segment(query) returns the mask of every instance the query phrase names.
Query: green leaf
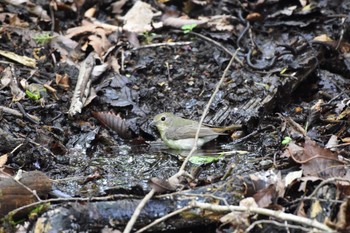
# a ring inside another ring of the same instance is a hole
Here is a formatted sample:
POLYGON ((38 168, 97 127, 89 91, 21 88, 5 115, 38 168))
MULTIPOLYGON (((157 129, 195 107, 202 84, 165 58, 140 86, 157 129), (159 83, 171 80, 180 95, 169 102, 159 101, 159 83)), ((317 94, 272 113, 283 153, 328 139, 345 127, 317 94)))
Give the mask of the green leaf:
POLYGON ((218 160, 224 156, 224 155, 222 152, 219 156, 217 155, 212 156, 206 155, 194 155, 190 157, 189 161, 193 164, 197 165, 201 165, 210 163, 218 161, 218 160))
POLYGON ((189 24, 187 25, 183 25, 181 28, 185 34, 186 34, 192 31, 197 25, 198 24, 189 24))
POLYGON ((49 43, 53 37, 54 36, 52 36, 48 33, 42 33, 44 34, 40 34, 33 37, 33 39, 34 39, 36 43, 43 45, 49 43))
POLYGON ((32 92, 28 90, 26 90, 26 93, 29 98, 33 100, 39 100, 41 97, 40 92, 32 92))
POLYGON ((286 145, 290 143, 292 140, 293 139, 288 136, 287 136, 283 138, 285 139, 282 140, 282 145, 286 145))
POLYGON ((33 100, 38 100, 42 98, 42 96, 46 94, 46 90, 43 85, 39 84, 30 84, 25 91, 28 97, 33 100))

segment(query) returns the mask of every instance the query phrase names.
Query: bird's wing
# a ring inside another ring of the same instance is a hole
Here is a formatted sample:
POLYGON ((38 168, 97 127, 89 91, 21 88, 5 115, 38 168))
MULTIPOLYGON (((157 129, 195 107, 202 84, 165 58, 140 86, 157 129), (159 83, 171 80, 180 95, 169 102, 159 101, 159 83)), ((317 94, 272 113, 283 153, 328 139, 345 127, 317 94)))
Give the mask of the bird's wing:
MULTIPOLYGON (((168 139, 176 140, 181 139, 193 138, 195 137, 198 125, 199 124, 195 124, 193 125, 188 125, 181 127, 170 127, 167 131, 165 135, 168 139)), ((199 133, 199 137, 203 137, 208 136, 221 134, 222 133, 217 133, 212 130, 211 128, 204 126, 202 126, 199 133)))

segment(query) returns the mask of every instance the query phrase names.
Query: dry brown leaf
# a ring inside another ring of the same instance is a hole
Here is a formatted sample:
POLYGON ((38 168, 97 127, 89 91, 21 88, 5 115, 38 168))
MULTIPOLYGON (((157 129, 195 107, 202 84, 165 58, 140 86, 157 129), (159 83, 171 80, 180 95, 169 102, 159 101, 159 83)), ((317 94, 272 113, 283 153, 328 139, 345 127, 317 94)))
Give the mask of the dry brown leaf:
POLYGON ((0 156, 0 168, 2 168, 6 163, 8 159, 8 155, 7 154, 3 154, 5 155, 0 156))
POLYGON ((152 29, 151 23, 154 15, 152 11, 152 9, 151 5, 141 1, 137 1, 132 8, 128 11, 124 17, 125 25, 124 23, 123 29, 130 32, 141 33, 145 32, 153 30, 152 29))
POLYGON ((211 30, 216 31, 230 31, 230 32, 234 30, 234 26, 230 23, 230 20, 231 16, 221 15, 217 15, 219 16, 204 17, 200 17, 197 19, 205 21, 207 21, 207 25, 209 26, 211 30))
POLYGON ((118 0, 120 1, 116 1, 111 4, 112 8, 112 13, 119 15, 122 13, 122 8, 125 4, 128 1, 126 0, 118 0))
POLYGON ((268 206, 273 203, 274 199, 278 197, 278 193, 277 195, 275 184, 274 186, 273 184, 268 187, 264 189, 259 190, 253 197, 258 206, 263 208, 268 206))
POLYGON ((75 53, 75 49, 78 45, 78 43, 67 36, 60 35, 56 35, 55 33, 55 35, 50 42, 50 46, 55 50, 60 53, 61 59, 62 61, 66 61, 68 58, 72 56, 72 53, 75 53))
POLYGON ((300 180, 300 185, 298 189, 298 191, 305 193, 307 192, 309 188, 308 189, 308 184, 311 182, 318 182, 316 181, 320 182, 322 180, 318 177, 312 176, 308 176, 306 177, 302 177, 298 180, 300 180))
POLYGON ((334 227, 339 230, 345 230, 350 228, 350 210, 349 206, 350 204, 350 200, 348 199, 345 200, 340 206, 339 211, 337 215, 336 222, 334 222, 334 227))
POLYGON ((103 29, 105 34, 108 35, 113 32, 119 29, 120 28, 113 25, 105 24, 97 22, 98 21, 91 23, 91 22, 87 20, 83 20, 82 22, 82 26, 70 28, 67 31, 67 35, 66 35, 68 38, 77 37, 78 35, 85 34, 88 32, 92 33, 90 34, 95 34, 99 29, 103 29))
POLYGON ((106 112, 93 112, 92 115, 104 125, 104 126, 109 128, 116 132, 120 137, 126 139, 131 138, 132 134, 127 124, 124 119, 121 118, 120 115, 115 115, 114 113, 106 112))
POLYGON ((89 9, 84 13, 84 17, 89 18, 95 17, 94 16, 96 13, 96 7, 93 7, 89 9))
POLYGON ((13 79, 11 69, 10 67, 6 67, 1 74, 0 85, 0 90, 6 87, 10 84, 12 79, 13 79))
POLYGON ((115 73, 120 74, 121 65, 120 67, 119 63, 118 58, 117 58, 114 56, 109 56, 108 58, 108 62, 112 68, 114 72, 117 72, 115 73))
POLYGON ((345 42, 341 42, 339 46, 339 49, 342 54, 345 54, 350 53, 350 43, 345 42))
POLYGON ((324 34, 317 36, 313 39, 314 41, 327 42, 331 42, 333 41, 328 35, 324 34))
POLYGON ((29 23, 20 19, 17 14, 10 13, 6 12, 2 13, 0 13, 0 21, 5 24, 7 23, 5 21, 8 17, 9 19, 9 25, 17 27, 25 28, 29 27, 29 23))
POLYGON ((106 24, 102 24, 96 21, 92 23, 88 21, 84 20, 81 27, 76 27, 68 29, 66 37, 71 38, 75 37, 76 38, 80 36, 82 37, 86 37, 87 35, 87 42, 81 46, 81 47, 84 52, 89 45, 93 47, 94 50, 101 58, 112 46, 107 37, 110 34, 116 30, 119 30, 119 27, 117 27, 110 25, 106 24))
POLYGON ((19 101, 25 97, 25 92, 20 89, 18 85, 18 82, 14 79, 16 78, 12 78, 10 85, 11 92, 12 96, 12 101, 17 102, 15 101, 19 101))
POLYGON ((302 156, 303 152, 303 147, 300 146, 296 144, 293 141, 289 143, 288 146, 281 156, 282 158, 284 157, 289 158, 295 156, 293 157, 297 157, 302 156))
POLYGON ((249 13, 246 17, 246 19, 250 22, 260 21, 264 18, 263 17, 260 13, 256 12, 253 12, 249 13))
POLYGON ((288 154, 294 161, 301 164, 304 176, 316 176, 325 179, 333 177, 346 177, 350 178, 350 174, 349 170, 344 162, 339 160, 337 154, 328 149, 324 148, 320 146, 314 141, 310 139, 306 139, 305 141, 303 150, 301 151, 300 147, 294 144, 295 143, 290 143, 287 149, 284 154, 288 154))
POLYGON ((247 179, 246 177, 244 180, 246 189, 245 194, 245 196, 251 196, 255 195, 258 191, 264 189, 268 187, 272 184, 276 185, 277 189, 280 190, 280 185, 284 190, 283 186, 284 186, 281 180, 280 174, 276 174, 272 171, 270 170, 268 171, 257 172, 252 174, 250 174, 247 179))
POLYGON ((67 74, 62 75, 58 74, 56 74, 56 76, 55 81, 58 86, 63 88, 63 89, 67 91, 69 88, 70 87, 69 82, 69 78, 67 74))
POLYGON ((289 186, 291 184, 293 184, 291 183, 295 181, 294 180, 301 178, 302 174, 302 170, 298 170, 300 171, 296 171, 290 172, 285 176, 284 181, 285 187, 289 186))
POLYGON ((312 219, 316 218, 319 214, 323 212, 322 206, 321 205, 319 201, 320 200, 315 200, 312 204, 310 210, 310 216, 312 219))
POLYGON ((106 33, 104 29, 98 28, 97 28, 95 32, 95 34, 89 36, 88 39, 90 40, 89 44, 93 47, 95 52, 101 57, 111 46, 111 44, 108 39, 106 33))
MULTIPOLYGON (((227 214, 220 218, 220 221, 223 223, 229 223, 233 226, 237 228, 245 228, 250 225, 249 217, 250 213, 248 212, 241 212, 243 213, 236 212, 232 212, 228 214, 227 214)), ((241 199, 239 206, 243 206, 249 208, 254 208, 258 207, 254 199, 255 198, 249 197, 242 200, 241 199)))
MULTIPOLYGON (((14 177, 6 176, 0 178, 0 188, 1 192, 0 199, 1 206, 0 211, 0 218, 4 217, 8 212, 12 210, 31 203, 38 201, 31 190, 35 190, 36 194, 40 197, 46 197, 52 189, 52 180, 48 178, 45 174, 39 171, 28 171, 30 172, 23 173, 19 183, 14 180, 14 177)), ((23 213, 29 214, 31 210, 25 209, 23 213)))
POLYGON ((176 28, 180 28, 185 25, 192 25, 194 24, 198 26, 199 25, 201 25, 207 23, 207 20, 201 19, 203 20, 195 19, 184 18, 172 17, 166 17, 162 19, 163 24, 166 26, 170 26, 176 28))
POLYGON ((168 181, 155 177, 152 177, 148 182, 149 186, 153 189, 155 189, 156 193, 163 193, 176 190, 176 185, 174 186, 168 181))

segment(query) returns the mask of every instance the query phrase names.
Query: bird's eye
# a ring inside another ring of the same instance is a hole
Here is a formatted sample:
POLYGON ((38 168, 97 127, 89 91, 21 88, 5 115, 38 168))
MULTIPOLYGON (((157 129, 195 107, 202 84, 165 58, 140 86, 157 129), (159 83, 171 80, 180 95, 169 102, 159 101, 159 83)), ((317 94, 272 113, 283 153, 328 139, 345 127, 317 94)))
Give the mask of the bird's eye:
POLYGON ((167 118, 163 117, 162 116, 161 121, 165 121, 166 119, 167 118))

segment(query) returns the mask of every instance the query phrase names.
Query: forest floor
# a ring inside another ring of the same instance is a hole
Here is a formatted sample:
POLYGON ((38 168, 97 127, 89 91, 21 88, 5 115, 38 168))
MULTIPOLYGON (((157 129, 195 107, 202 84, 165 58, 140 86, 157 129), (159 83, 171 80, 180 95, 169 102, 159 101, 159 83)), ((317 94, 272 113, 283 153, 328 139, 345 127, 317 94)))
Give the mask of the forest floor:
POLYGON ((2 220, 1 232, 55 232, 69 230, 76 232, 116 232, 124 230, 140 201, 149 192, 152 196, 132 226, 136 230, 167 214, 167 218, 147 231, 200 232, 307 232, 350 231, 348 196, 350 192, 350 170, 347 164, 350 158, 350 97, 350 4, 346 1, 282 1, 215 1, 202 0, 110 1, 53 1, 27 0, 17 1, 1 0, 0 5, 0 191, 0 216, 2 220), (203 115, 204 123, 215 126, 242 125, 241 129, 219 137, 189 156, 189 151, 170 150, 160 139, 159 134, 150 124, 154 116, 163 112, 171 112, 180 117, 199 121, 203 115), (177 177, 179 170, 188 174, 177 177), (170 215, 180 209, 182 214, 170 215))

